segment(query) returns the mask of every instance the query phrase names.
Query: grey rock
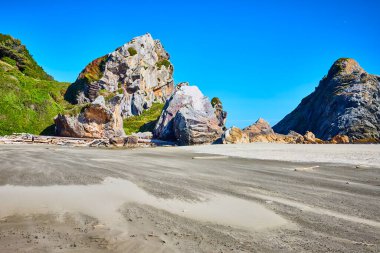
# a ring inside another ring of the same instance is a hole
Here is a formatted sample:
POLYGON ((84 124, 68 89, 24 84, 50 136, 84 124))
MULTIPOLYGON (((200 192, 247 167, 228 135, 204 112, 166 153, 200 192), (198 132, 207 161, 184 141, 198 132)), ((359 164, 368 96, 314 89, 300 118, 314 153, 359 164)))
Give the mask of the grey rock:
POLYGON ((303 99, 298 107, 272 128, 279 133, 287 133, 292 129, 304 135, 307 131, 312 131, 316 137, 325 140, 329 140, 338 135, 346 135, 354 141, 367 140, 375 142, 379 141, 380 137, 380 81, 378 76, 368 74, 355 60, 344 58, 336 61, 329 71, 327 76, 322 79, 313 93, 303 99))
POLYGON ((167 101, 154 130, 154 137, 158 139, 170 141, 176 141, 181 145, 190 145, 210 143, 220 137, 223 132, 216 117, 214 108, 212 106, 208 98, 204 96, 196 86, 190 86, 182 84, 167 101))
POLYGON ((218 100, 220 99, 215 97, 215 98, 212 99, 212 106, 214 107, 216 116, 219 122, 219 126, 222 127, 223 130, 226 130, 225 123, 226 125, 227 113, 227 112, 223 110, 223 106, 220 100, 218 100))
POLYGON ((120 104, 118 104, 116 98, 109 106, 105 106, 104 102, 104 98, 96 98, 93 103, 84 106, 78 115, 60 114, 55 118, 56 132, 59 136, 75 137, 84 138, 82 137, 95 138, 112 138, 125 135, 123 128, 123 120, 120 113, 120 104))
POLYGON ((150 108, 153 102, 159 102, 164 103, 168 97, 172 94, 174 87, 173 77, 172 77, 174 69, 169 60, 170 56, 165 50, 159 40, 154 40, 150 34, 145 34, 134 39, 110 53, 93 61, 81 72, 76 81, 69 87, 66 98, 75 103, 84 103, 91 102, 99 96, 102 91, 116 95, 121 93, 124 97, 121 101, 120 105, 122 109, 121 113, 124 118, 134 115, 140 115, 142 111, 150 108))

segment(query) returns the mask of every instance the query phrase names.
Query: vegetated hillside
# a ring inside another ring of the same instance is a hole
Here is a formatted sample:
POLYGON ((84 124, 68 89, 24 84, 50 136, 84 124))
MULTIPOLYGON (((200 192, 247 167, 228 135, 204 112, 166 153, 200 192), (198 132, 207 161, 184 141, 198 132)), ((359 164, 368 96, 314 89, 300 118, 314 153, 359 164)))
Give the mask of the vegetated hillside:
POLYGON ((16 68, 0 60, 0 135, 10 134, 16 132, 26 132, 34 134, 54 134, 54 127, 48 128, 54 123, 53 119, 58 113, 63 111, 68 102, 64 101, 63 96, 69 84, 67 83, 61 83, 54 81, 40 80, 32 78, 23 74, 16 68))
POLYGON ((39 79, 44 80, 53 80, 53 78, 44 71, 36 62, 25 46, 21 44, 21 41, 12 37, 9 35, 5 35, 0 33, 0 60, 18 68, 22 73, 28 76, 39 79))

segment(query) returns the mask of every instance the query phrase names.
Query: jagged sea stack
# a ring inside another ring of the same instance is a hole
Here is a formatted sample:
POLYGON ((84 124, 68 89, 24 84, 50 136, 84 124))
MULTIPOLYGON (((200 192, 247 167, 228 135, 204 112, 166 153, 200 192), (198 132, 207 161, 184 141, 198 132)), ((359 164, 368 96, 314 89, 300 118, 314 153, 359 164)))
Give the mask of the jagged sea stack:
POLYGON ((159 40, 154 40, 150 34, 146 34, 142 36, 136 37, 129 42, 106 55, 96 59, 86 66, 84 70, 80 73, 75 83, 70 86, 65 95, 66 99, 82 108, 78 114, 66 113, 59 115, 55 120, 57 127, 57 134, 65 136, 88 137, 113 137, 123 135, 122 122, 120 127, 121 118, 126 118, 135 115, 139 115, 145 110, 149 109, 154 102, 164 103, 168 97, 172 94, 174 87, 173 77, 172 77, 174 69, 169 60, 170 56, 165 50, 159 40), (101 96, 105 99, 101 106, 101 114, 107 111, 107 117, 103 117, 105 120, 98 120, 93 114, 89 114, 90 108, 94 108, 90 111, 98 111, 100 107, 92 103, 101 96), (117 126, 117 130, 112 129, 113 124, 117 126))
POLYGON ((303 134, 307 131, 312 131, 319 139, 329 140, 338 135, 347 135, 355 142, 378 142, 380 138, 380 77, 375 75, 368 74, 355 60, 347 58, 341 58, 335 62, 328 72, 328 75, 323 78, 313 93, 303 99, 296 109, 289 114, 276 125, 273 128, 275 132, 286 134, 292 130, 303 134))

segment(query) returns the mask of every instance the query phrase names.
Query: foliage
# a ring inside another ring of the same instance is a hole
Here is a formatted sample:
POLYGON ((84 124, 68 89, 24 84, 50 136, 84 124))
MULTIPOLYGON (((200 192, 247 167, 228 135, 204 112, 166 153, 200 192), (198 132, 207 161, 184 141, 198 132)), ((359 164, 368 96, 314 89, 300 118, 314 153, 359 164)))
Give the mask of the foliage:
POLYGON ((110 101, 115 95, 115 93, 113 92, 111 92, 105 89, 101 89, 99 92, 99 95, 103 96, 105 100, 106 101, 110 101))
POLYGON ((105 55, 94 60, 89 64, 88 64, 82 72, 79 77, 79 79, 84 79, 89 83, 100 80, 103 75, 104 70, 105 66, 105 63, 108 57, 108 55, 105 55))
POLYGON ((135 48, 131 47, 130 48, 129 46, 128 51, 131 57, 132 56, 133 56, 137 54, 137 52, 135 48))
POLYGON ((149 131, 153 131, 157 121, 160 116, 163 109, 164 105, 163 103, 153 103, 153 105, 147 110, 143 111, 141 115, 136 116, 132 116, 124 120, 124 129, 126 134, 128 135, 133 133, 149 131))
POLYGON ((90 104, 91 103, 88 103, 84 104, 74 104, 76 105, 71 104, 67 104, 65 107, 63 112, 62 113, 66 115, 75 116, 82 112, 83 110, 83 109, 87 108, 90 104))
POLYGON ((221 105, 222 104, 219 98, 218 97, 214 97, 211 101, 212 106, 215 107, 215 105, 221 105))
POLYGON ((42 80, 53 80, 53 78, 49 75, 38 65, 24 45, 21 44, 20 40, 14 38, 8 35, 0 34, 0 60, 1 60, 10 64, 17 67, 21 72, 30 77, 42 80))
POLYGON ((4 63, 5 62, 13 66, 16 66, 17 64, 17 62, 15 60, 8 57, 4 57, 1 59, 4 63))
POLYGON ((350 58, 341 58, 337 60, 333 65, 329 71, 329 76, 334 76, 332 75, 339 74, 342 70, 343 72, 344 67, 343 66, 344 63, 350 60, 350 58))
POLYGON ((166 66, 164 67, 169 68, 171 65, 170 61, 166 60, 167 59, 163 59, 159 61, 156 63, 156 67, 157 65, 158 69, 161 69, 162 66, 166 66))
POLYGON ((39 80, 23 74, 17 67, 13 67, 6 63, 0 60, 0 135, 10 134, 16 132, 28 132, 34 134, 47 133, 44 130, 52 126, 54 117, 59 113, 63 112, 68 103, 64 100, 63 96, 69 84, 45 80, 39 80))

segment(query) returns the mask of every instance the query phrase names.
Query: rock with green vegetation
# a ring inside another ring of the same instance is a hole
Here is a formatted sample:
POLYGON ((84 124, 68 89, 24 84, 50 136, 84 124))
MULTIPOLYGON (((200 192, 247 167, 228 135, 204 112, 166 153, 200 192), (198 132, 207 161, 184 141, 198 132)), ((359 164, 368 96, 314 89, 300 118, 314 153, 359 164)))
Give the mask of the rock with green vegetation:
POLYGON ((318 86, 313 93, 303 99, 296 109, 289 114, 275 126, 273 128, 276 132, 286 134, 291 130, 304 134, 308 131, 312 131, 316 137, 325 140, 329 140, 338 135, 346 135, 354 142, 379 142, 380 138, 380 78, 374 75, 368 74, 355 60, 347 58, 341 58, 334 63, 330 69, 326 77, 321 80, 318 86))
POLYGON ((151 107, 154 102, 164 103, 171 94, 174 87, 173 76, 173 67, 169 60, 169 55, 165 50, 159 40, 154 40, 150 34, 146 34, 133 39, 109 54, 96 59, 89 64, 80 74, 75 83, 71 85, 66 94, 66 98, 71 102, 80 104, 94 101, 104 91, 108 92, 109 97, 115 96, 119 94, 123 95, 121 102, 121 113, 124 118, 135 115, 139 115, 151 107))
POLYGON ((17 68, 21 72, 27 76, 37 79, 50 81, 54 79, 44 71, 36 62, 25 46, 21 42, 20 40, 16 39, 9 35, 5 35, 0 33, 0 60, 9 64, 17 68))
POLYGON ((105 99, 101 96, 99 96, 91 103, 82 105, 78 105, 70 110, 76 110, 73 114, 68 111, 58 115, 55 119, 56 131, 59 136, 75 137, 82 138, 86 137, 89 138, 111 138, 124 136, 123 123, 120 111, 120 97, 116 96, 106 107, 105 99))
POLYGON ((66 99, 76 105, 57 117, 56 122, 59 135, 81 137, 116 137, 125 134, 120 130, 119 117, 114 113, 118 112, 120 117, 124 118, 124 128, 127 134, 142 131, 152 131, 161 112, 163 104, 172 93, 174 87, 173 76, 173 67, 169 60, 169 55, 164 49, 159 40, 154 40, 149 33, 135 38, 126 44, 118 48, 113 52, 94 60, 81 72, 76 81, 70 86, 65 95, 66 99), (87 105, 92 108, 94 103, 100 96, 105 102, 101 110, 111 112, 112 116, 102 121, 96 126, 97 121, 89 117, 87 105), (114 132, 109 128, 115 126, 114 132))
MULTIPOLYGON (((52 81, 46 73, 40 68, 36 67, 37 65, 28 53, 28 57, 21 54, 22 51, 28 52, 24 46, 18 41, 19 49, 12 48, 11 53, 6 53, 4 47, 0 46, 3 54, 16 58, 11 55, 18 53, 17 60, 11 61, 7 57, 5 61, 1 57, 0 64, 0 135, 24 132, 35 134, 51 135, 54 134, 54 118, 58 113, 63 112, 68 104, 64 99, 63 96, 69 84, 52 81), (22 66, 30 66, 31 62, 34 67, 25 68, 22 66), (39 70, 31 73, 29 69, 39 70), (22 60, 28 60, 24 62, 19 62, 22 60), (43 79, 36 79, 39 77, 43 79)), ((0 36, 2 40, 5 36, 0 36)))
POLYGON ((215 114, 219 122, 219 126, 223 128, 223 130, 226 130, 225 123, 226 125, 227 113, 227 112, 223 110, 223 106, 221 101, 218 97, 214 97, 211 101, 211 103, 213 107, 215 110, 215 114))
POLYGON ((129 135, 133 133, 144 132, 152 132, 161 114, 164 104, 162 103, 153 103, 151 107, 147 110, 143 111, 142 114, 134 116, 129 117, 125 119, 124 120, 124 130, 127 135, 129 135))

